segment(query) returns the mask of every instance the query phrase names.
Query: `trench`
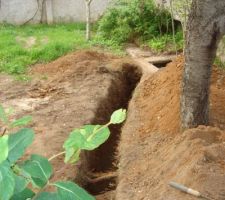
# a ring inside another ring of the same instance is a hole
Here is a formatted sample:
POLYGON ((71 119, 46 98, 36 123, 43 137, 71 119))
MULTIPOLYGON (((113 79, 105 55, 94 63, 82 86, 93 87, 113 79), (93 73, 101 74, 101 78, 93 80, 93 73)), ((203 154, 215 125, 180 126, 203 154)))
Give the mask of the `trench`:
MULTIPOLYGON (((97 196, 115 190, 117 186, 118 153, 117 150, 118 144, 119 144, 122 125, 111 125, 109 128, 111 133, 109 139, 97 149, 93 151, 83 151, 81 154, 81 162, 78 168, 78 173, 75 178, 75 182, 79 184, 91 194, 97 196)), ((95 114, 95 116, 91 122, 91 124, 106 124, 110 119, 111 114, 116 110, 120 108, 128 108, 129 101, 131 100, 133 93, 137 85, 140 81, 145 69, 142 68, 147 66, 136 66, 135 64, 123 63, 120 70, 111 70, 106 67, 104 67, 99 71, 100 75, 107 74, 107 78, 110 79, 110 85, 108 89, 108 93, 99 101, 95 114)), ((154 65, 158 68, 164 68, 170 61, 161 62, 154 65)), ((103 198, 98 198, 100 200, 103 198)))
MULTIPOLYGON (((78 183, 84 188, 91 194, 95 196, 109 191, 115 190, 116 186, 117 178, 117 166, 118 162, 117 153, 117 147, 119 142, 122 125, 110 125, 110 130, 111 134, 108 140, 102 145, 94 151, 86 151, 82 152, 81 157, 81 163, 78 167, 78 173, 75 180, 78 183)), ((124 108, 127 109, 129 100, 132 98, 132 94, 136 86, 139 82, 142 75, 141 69, 136 66, 131 64, 126 63, 122 65, 122 69, 117 71, 113 71, 106 69, 101 73, 108 73, 110 80, 110 86, 108 90, 107 96, 106 96, 98 102, 98 107, 97 107, 94 119, 92 120, 92 124, 104 124, 108 122, 113 111, 114 111, 120 108, 124 108)))

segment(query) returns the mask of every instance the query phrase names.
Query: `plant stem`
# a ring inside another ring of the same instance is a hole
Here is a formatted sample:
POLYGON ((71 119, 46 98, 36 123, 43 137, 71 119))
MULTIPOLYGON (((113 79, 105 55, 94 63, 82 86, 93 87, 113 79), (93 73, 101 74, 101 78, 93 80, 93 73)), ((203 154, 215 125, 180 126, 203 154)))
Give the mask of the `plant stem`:
POLYGON ((48 182, 44 187, 39 190, 31 200, 33 200, 37 199, 37 198, 41 192, 42 192, 50 185, 52 185, 48 182))
POLYGON ((61 152, 57 154, 54 155, 48 159, 48 161, 52 161, 54 159, 66 153, 66 151, 62 151, 64 152, 61 152))
POLYGON ((2 133, 1 136, 4 136, 7 130, 8 129, 4 128, 2 133))
POLYGON ((100 128, 98 129, 90 135, 87 139, 87 141, 90 141, 98 132, 107 127, 112 123, 110 122, 108 122, 108 123, 104 125, 100 128))

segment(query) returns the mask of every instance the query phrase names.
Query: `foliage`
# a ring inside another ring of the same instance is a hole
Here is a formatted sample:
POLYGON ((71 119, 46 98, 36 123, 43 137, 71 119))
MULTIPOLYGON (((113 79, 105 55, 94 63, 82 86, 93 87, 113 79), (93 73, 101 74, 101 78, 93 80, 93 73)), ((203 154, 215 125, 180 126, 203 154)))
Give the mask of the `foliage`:
POLYGON ((0 47, 1 45, 0 54, 0 72, 5 72, 11 74, 22 74, 26 71, 27 67, 36 63, 43 63, 48 62, 57 58, 63 55, 68 52, 72 51, 76 49, 85 48, 89 47, 89 43, 86 42, 84 37, 85 31, 85 24, 71 24, 63 25, 65 24, 51 25, 51 26, 42 24, 36 25, 27 25, 21 26, 5 25, 7 24, 0 25, 0 47))
POLYGON ((170 15, 166 10, 156 7, 152 0, 143 1, 139 0, 129 0, 131 1, 124 0, 120 0, 116 2, 116 6, 111 7, 100 20, 98 24, 99 24, 97 32, 98 37, 100 36, 104 40, 110 40, 115 42, 119 44, 126 42, 131 41, 137 38, 142 37, 142 39, 150 39, 156 37, 165 33, 171 33, 171 19, 170 15))
POLYGON ((225 69, 225 62, 224 62, 218 57, 216 57, 214 61, 214 65, 215 65, 220 68, 225 69))
POLYGON ((106 141, 110 134, 108 127, 111 124, 115 124, 122 123, 126 117, 126 111, 122 109, 116 111, 112 114, 110 122, 105 125, 87 125, 79 129, 74 130, 64 144, 65 151, 53 156, 49 159, 46 158, 39 155, 32 155, 26 160, 22 159, 25 151, 31 144, 34 138, 34 133, 32 129, 28 128, 23 128, 14 133, 7 133, 12 128, 26 125, 31 121, 31 117, 27 116, 11 122, 10 117, 11 112, 4 109, 0 104, 0 118, 1 122, 4 126, 2 135, 0 138, 0 147, 1 151, 0 158, 0 200, 24 200, 29 199, 34 200, 72 200, 76 199, 83 200, 94 200, 94 198, 83 189, 73 182, 65 181, 50 182, 53 175, 53 169, 50 161, 58 156, 65 154, 65 162, 74 163, 78 160, 81 150, 92 150, 98 147, 106 141), (46 192, 45 189, 49 186, 54 186, 57 190, 54 192, 46 192))
POLYGON ((177 16, 181 21, 184 31, 186 30, 186 28, 188 17, 189 12, 190 12, 192 0, 175 0, 171 1, 171 6, 173 7, 173 11, 174 11, 173 15, 177 16))
MULTIPOLYGON (((153 51, 157 52, 161 52, 165 50, 166 48, 167 52, 173 52, 175 51, 173 43, 173 36, 170 34, 166 34, 160 37, 156 37, 152 39, 147 42, 148 47, 150 47, 153 51)), ((184 41, 183 40, 183 35, 182 31, 178 31, 175 35, 175 40, 177 48, 177 50, 182 50, 184 41)))

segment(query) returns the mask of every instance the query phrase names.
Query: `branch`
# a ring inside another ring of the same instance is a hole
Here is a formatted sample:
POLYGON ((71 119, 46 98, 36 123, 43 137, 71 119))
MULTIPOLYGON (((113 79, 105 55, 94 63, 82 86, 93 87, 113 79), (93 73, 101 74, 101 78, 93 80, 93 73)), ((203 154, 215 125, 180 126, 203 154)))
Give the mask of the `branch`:
POLYGON ((34 18, 37 14, 39 10, 39 0, 36 0, 37 5, 37 9, 33 16, 25 22, 21 25, 24 25, 28 23, 34 19, 34 18))

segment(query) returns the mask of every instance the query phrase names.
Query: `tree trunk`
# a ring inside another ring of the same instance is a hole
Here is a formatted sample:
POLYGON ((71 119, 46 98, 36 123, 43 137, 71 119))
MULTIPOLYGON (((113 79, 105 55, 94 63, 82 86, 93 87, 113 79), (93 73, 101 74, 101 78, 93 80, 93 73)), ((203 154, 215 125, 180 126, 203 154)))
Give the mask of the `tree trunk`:
POLYGON ((90 40, 91 36, 90 32, 91 32, 90 28, 91 24, 90 26, 91 22, 91 12, 90 7, 92 0, 86 0, 86 39, 87 41, 90 40))
POLYGON ((215 58, 218 44, 219 41, 225 32, 225 0, 193 0, 191 12, 188 20, 186 36, 185 61, 185 67, 183 75, 182 87, 181 104, 181 116, 182 128, 184 129, 198 126, 199 125, 208 125, 208 113, 209 107, 208 102, 209 92, 209 88, 211 72, 211 67, 215 58))

